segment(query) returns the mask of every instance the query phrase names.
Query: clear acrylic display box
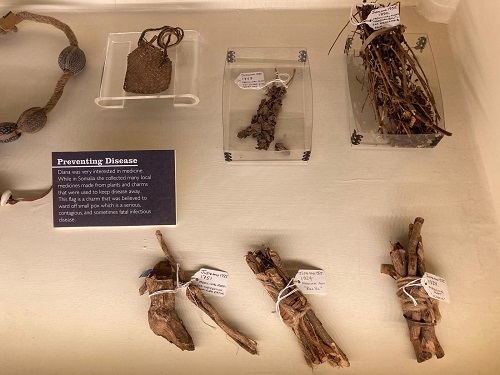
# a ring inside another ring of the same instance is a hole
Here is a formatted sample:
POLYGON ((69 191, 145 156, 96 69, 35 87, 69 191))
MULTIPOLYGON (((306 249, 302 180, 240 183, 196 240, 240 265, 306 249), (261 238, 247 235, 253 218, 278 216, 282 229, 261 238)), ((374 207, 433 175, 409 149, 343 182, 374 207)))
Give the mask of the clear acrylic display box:
POLYGON ((126 100, 143 99, 160 99, 173 98, 173 107, 184 106, 193 106, 199 104, 198 89, 198 78, 199 50, 201 35, 195 30, 185 30, 184 38, 178 45, 168 49, 168 55, 172 62, 172 79, 169 87, 166 91, 156 94, 137 94, 124 92, 123 86, 127 65, 127 55, 137 47, 141 32, 110 33, 107 37, 99 94, 95 101, 99 106, 107 108, 123 108, 126 100))
POLYGON ((306 163, 309 159, 311 151, 312 135, 312 87, 307 50, 303 48, 228 48, 224 72, 223 95, 223 109, 224 157, 227 162, 265 162, 269 161, 306 163), (268 150, 256 149, 257 141, 252 136, 242 139, 238 138, 238 133, 248 127, 251 123, 252 118, 256 113, 262 100, 266 98, 266 86, 259 85, 253 88, 243 88, 235 82, 242 73, 259 73, 268 87, 276 77, 276 73, 280 73, 280 77, 284 82, 286 77, 293 77, 283 98, 281 110, 278 114, 273 141, 268 150), (276 143, 280 143, 285 146, 287 150, 275 150, 276 143))
MULTIPOLYGON (((350 142, 354 147, 371 146, 409 148, 434 148, 441 140, 444 134, 421 134, 404 135, 381 134, 377 131, 379 127, 371 100, 363 83, 365 72, 362 59, 359 55, 359 50, 362 42, 357 34, 354 38, 347 38, 345 49, 348 97, 350 117, 350 142)), ((439 126, 445 130, 444 114, 440 87, 432 51, 427 34, 418 34, 404 33, 405 39, 412 48, 428 80, 430 88, 435 99, 438 112, 441 118, 439 126)))

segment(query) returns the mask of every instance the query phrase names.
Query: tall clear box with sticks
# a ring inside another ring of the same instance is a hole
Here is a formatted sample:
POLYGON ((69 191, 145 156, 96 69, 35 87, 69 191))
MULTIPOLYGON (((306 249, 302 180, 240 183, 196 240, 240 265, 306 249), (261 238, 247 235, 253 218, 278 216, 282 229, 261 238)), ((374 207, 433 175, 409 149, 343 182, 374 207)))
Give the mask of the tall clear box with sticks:
POLYGON ((307 48, 229 48, 226 55, 223 89, 223 143, 225 160, 230 163, 247 162, 290 162, 305 163, 310 159, 312 139, 312 87, 307 48))
POLYGON ((344 48, 350 120, 350 142, 355 147, 370 146, 408 148, 434 148, 444 137, 443 131, 448 133, 445 128, 444 113, 439 82, 429 38, 426 34, 417 34, 405 33, 404 38, 406 42, 403 47, 412 58, 408 65, 394 66, 390 67, 384 63, 392 64, 390 57, 380 65, 379 61, 371 62, 368 58, 363 59, 361 50, 365 47, 357 34, 352 37, 347 38, 344 48), (414 122, 413 116, 421 121, 424 115, 418 113, 429 113, 429 119, 436 112, 436 122, 442 131, 430 131, 420 134, 414 132, 415 128, 410 128, 414 122), (428 87, 432 95, 430 101, 434 102, 433 110, 429 109, 432 104, 421 99, 424 95, 419 95, 419 90, 426 91, 428 87), (396 135, 394 131, 395 123, 403 125, 404 129, 396 135), (405 95, 405 86, 410 88, 410 84, 416 95, 405 95), (406 76, 394 74, 394 70, 401 72, 404 68, 407 72, 406 76), (372 89, 378 82, 388 82, 380 85, 382 90, 372 89), (384 76, 384 70, 390 73, 379 80, 374 75, 384 76), (378 65, 369 73, 368 64, 378 65), (390 101, 384 98, 388 91, 392 95, 390 101), (410 64, 419 70, 418 74, 413 73, 410 64), (422 87, 421 81, 426 81, 426 88, 422 87), (421 107, 421 112, 415 111, 417 106, 421 107), (387 106, 380 103, 391 103, 387 106), (378 66, 381 71, 375 71, 378 66), (371 80, 368 74, 373 74, 371 80), (403 107, 410 109, 404 111, 403 107))

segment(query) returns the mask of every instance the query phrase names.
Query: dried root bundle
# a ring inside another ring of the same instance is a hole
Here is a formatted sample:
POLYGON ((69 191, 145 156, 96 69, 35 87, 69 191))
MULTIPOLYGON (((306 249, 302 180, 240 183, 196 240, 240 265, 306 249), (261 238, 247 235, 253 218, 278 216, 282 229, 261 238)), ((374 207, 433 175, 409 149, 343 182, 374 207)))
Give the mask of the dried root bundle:
POLYGON ((440 116, 426 76, 419 62, 404 36, 405 27, 401 25, 381 29, 376 31, 364 23, 371 11, 383 5, 372 3, 365 3, 356 7, 357 12, 353 17, 359 24, 355 32, 360 36, 362 43, 360 53, 366 73, 365 84, 372 100, 375 113, 379 126, 379 134, 442 134, 450 136, 452 134, 439 126, 440 116))
MULTIPOLYGON (((347 357, 337 345, 325 329, 320 321, 316 316, 305 296, 298 290, 280 301, 280 313, 284 323, 292 329, 298 339, 308 365, 312 366, 327 362, 334 367, 346 367, 350 365, 347 357)), ((246 257, 247 263, 273 300, 276 304, 280 293, 290 282, 290 278, 277 252, 268 248, 262 251, 249 252, 246 257)))
POLYGON ((290 85, 293 79, 295 73, 295 69, 291 78, 284 82, 279 79, 279 75, 276 69, 276 82, 274 82, 265 88, 265 92, 266 98, 261 100, 256 114, 252 117, 251 124, 246 128, 238 133, 238 138, 246 138, 250 136, 257 139, 257 144, 256 149, 263 150, 268 150, 270 145, 274 140, 275 129, 277 121, 277 118, 281 110, 283 98, 287 92, 288 85, 290 85))
MULTIPOLYGON (((175 286, 174 279, 179 280, 180 283, 184 284, 188 282, 183 270, 171 254, 164 241, 161 232, 157 230, 156 235, 158 240, 167 259, 158 263, 150 274, 146 279, 144 284, 139 291, 141 295, 148 292, 151 299, 151 304, 148 314, 148 318, 151 330, 157 335, 162 336, 182 350, 186 350, 190 351, 195 349, 193 341, 175 310, 175 286)), ((248 338, 238 331, 230 327, 222 318, 215 308, 208 302, 200 289, 196 285, 188 284, 186 291, 186 295, 189 300, 212 319, 218 326, 242 348, 252 354, 257 354, 257 342, 248 338)))
MULTIPOLYGON (((151 304, 148 313, 148 319, 151 329, 156 335, 161 336, 178 347, 182 350, 194 351, 195 347, 192 338, 175 310, 175 293, 163 293, 157 295, 151 296, 151 304)), ((157 264, 145 281, 145 286, 141 291, 145 292, 147 291, 151 294, 163 290, 174 290, 175 286, 172 265, 167 261, 162 261, 157 264)))
POLYGON ((404 316, 407 322, 410 334, 410 340, 413 345, 416 356, 419 363, 432 358, 433 354, 438 358, 442 358, 445 354, 435 334, 435 326, 441 317, 438 305, 438 300, 431 299, 421 284, 417 282, 425 273, 424 251, 422 239, 420 234, 424 218, 416 217, 414 224, 409 224, 409 241, 408 250, 403 249, 400 243, 392 244, 390 254, 393 265, 382 265, 381 272, 390 276, 397 281, 398 289, 397 295, 400 300, 404 316), (414 281, 416 285, 406 286, 414 281), (413 297, 408 296, 405 291, 413 297))

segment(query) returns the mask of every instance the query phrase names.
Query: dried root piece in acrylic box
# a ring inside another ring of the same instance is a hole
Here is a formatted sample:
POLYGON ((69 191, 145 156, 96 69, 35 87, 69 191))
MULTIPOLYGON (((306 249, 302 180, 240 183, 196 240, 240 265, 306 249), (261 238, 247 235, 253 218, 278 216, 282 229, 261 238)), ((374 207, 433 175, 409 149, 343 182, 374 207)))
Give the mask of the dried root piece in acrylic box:
POLYGON ((347 357, 330 336, 314 312, 304 295, 291 283, 292 279, 288 274, 281 259, 276 251, 266 248, 266 249, 248 253, 246 257, 247 263, 275 303, 279 302, 277 309, 283 322, 292 329, 297 338, 302 349, 306 360, 309 366, 317 365, 326 362, 335 367, 348 367, 350 364, 347 357), (283 294, 284 289, 287 293, 283 294))
POLYGON ((159 243, 167 259, 159 262, 147 277, 144 284, 139 291, 141 295, 147 292, 152 300, 148 314, 149 326, 156 335, 162 336, 182 350, 193 351, 195 347, 192 339, 175 310, 175 299, 176 293, 179 288, 185 287, 187 299, 206 314, 232 339, 242 348, 252 354, 257 354, 257 342, 248 338, 240 332, 229 326, 223 319, 218 312, 206 299, 199 287, 190 283, 186 277, 183 270, 172 255, 164 242, 161 232, 157 230, 156 235, 159 243))
POLYGON ((436 336, 435 327, 441 316, 438 305, 439 301, 430 297, 423 287, 421 280, 425 273, 424 251, 422 239, 420 234, 424 219, 418 216, 413 223, 409 225, 409 242, 407 251, 399 242, 391 245, 390 255, 393 264, 385 264, 381 266, 381 272, 390 276, 396 281, 398 289, 397 295, 400 300, 404 316, 408 325, 410 336, 410 340, 413 345, 417 360, 419 363, 432 358, 433 354, 438 358, 442 358, 445 354, 436 336))
MULTIPOLYGON (((373 105, 379 133, 393 135, 434 134, 450 136, 452 134, 440 126, 441 116, 438 112, 436 101, 430 87, 428 79, 416 55, 404 37, 405 26, 400 24, 394 25, 376 26, 372 22, 372 11, 379 12, 384 5, 377 3, 363 3, 353 7, 351 17, 351 23, 358 25, 354 33, 360 37, 362 44, 358 52, 363 61, 364 76, 358 78, 363 84, 373 105)), ((404 147, 430 147, 424 144, 412 144, 404 147)), ((424 138, 418 138, 416 142, 426 142, 424 138)), ((396 7, 399 16, 399 3, 396 7)))
MULTIPOLYGON (((275 128, 278 121, 278 117, 282 107, 282 103, 288 89, 292 82, 295 75, 295 68, 293 74, 285 81, 280 78, 280 73, 275 68, 276 79, 263 88, 266 98, 262 99, 256 113, 252 118, 249 126, 237 133, 239 138, 246 138, 251 136, 257 140, 257 144, 256 149, 263 150, 268 150, 270 145, 274 141, 275 133, 275 128)), ((282 143, 277 143, 275 147, 276 151, 288 150, 282 143)))

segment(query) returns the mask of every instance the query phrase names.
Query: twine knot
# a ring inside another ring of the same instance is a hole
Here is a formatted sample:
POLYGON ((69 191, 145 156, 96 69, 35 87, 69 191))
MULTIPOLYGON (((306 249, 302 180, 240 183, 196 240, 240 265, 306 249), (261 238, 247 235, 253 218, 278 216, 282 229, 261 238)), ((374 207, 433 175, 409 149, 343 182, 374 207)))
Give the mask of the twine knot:
POLYGON ((169 293, 174 293, 174 294, 181 290, 181 289, 186 288, 186 290, 189 290, 189 287, 192 281, 192 280, 189 281, 185 283, 181 283, 179 277, 179 272, 180 266, 177 262, 176 267, 176 276, 175 285, 173 289, 161 289, 154 292, 151 292, 149 295, 150 298, 157 295, 169 293))
POLYGON ((304 298, 300 298, 302 295, 297 286, 293 283, 294 279, 292 278, 284 288, 279 292, 276 303, 276 310, 282 323, 283 323, 294 329, 298 327, 302 318, 304 317, 311 308, 310 304, 304 298), (284 300, 288 297, 297 292, 299 293, 296 297, 287 303, 284 300), (291 290, 288 293, 284 294, 287 290, 291 290), (301 304, 297 307, 293 307, 298 304, 301 304))
POLYGON ((289 315, 289 317, 285 319, 284 318, 284 323, 293 329, 295 329, 299 326, 300 322, 311 308, 311 305, 307 302, 306 304, 296 309, 289 305, 285 304, 283 306, 289 315))
POLYGON ((399 297, 404 315, 410 325, 435 325, 437 321, 432 299, 425 290, 421 282, 422 278, 415 276, 401 277, 397 281, 398 288, 397 296, 399 297), (415 312, 419 312, 422 318, 422 320, 417 321, 409 318, 415 312))

